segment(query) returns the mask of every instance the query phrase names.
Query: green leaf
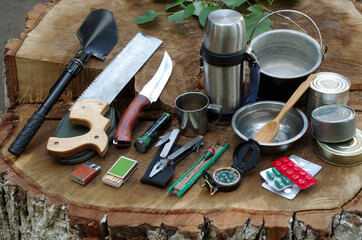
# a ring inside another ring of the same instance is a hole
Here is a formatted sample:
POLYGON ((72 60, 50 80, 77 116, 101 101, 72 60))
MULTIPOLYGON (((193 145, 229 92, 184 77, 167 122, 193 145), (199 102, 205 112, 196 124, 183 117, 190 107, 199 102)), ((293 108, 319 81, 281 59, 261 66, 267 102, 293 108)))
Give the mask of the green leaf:
POLYGON ((172 15, 168 17, 168 20, 171 21, 177 21, 175 22, 179 23, 184 19, 190 17, 194 13, 195 9, 194 5, 190 4, 189 4, 185 10, 183 10, 179 11, 172 15))
POLYGON ((151 10, 147 11, 143 16, 138 16, 136 20, 137 25, 138 24, 142 24, 153 21, 159 14, 158 12, 151 10))
POLYGON ((208 14, 212 12, 213 11, 217 10, 221 8, 221 6, 213 6, 205 8, 202 10, 201 11, 199 15, 199 20, 200 24, 204 27, 208 14))
POLYGON ((183 2, 184 4, 184 0, 176 0, 174 3, 170 4, 166 4, 166 10, 170 10, 169 9, 182 4, 183 2))
POLYGON ((261 14, 263 10, 263 7, 257 4, 253 5, 248 8, 247 9, 253 13, 259 13, 261 14))
POLYGON ((200 13, 205 7, 202 1, 197 1, 193 3, 194 7, 195 7, 195 11, 194 11, 193 15, 198 16, 199 16, 200 13))
MULTIPOLYGON (((253 13, 249 15, 244 15, 244 18, 246 26, 246 41, 249 41, 251 33, 256 25, 263 17, 267 15, 267 13, 253 13)), ((255 30, 253 37, 254 38, 258 35, 264 32, 271 30, 270 26, 274 23, 268 18, 261 22, 255 30)))
POLYGON ((248 0, 222 0, 222 2, 230 8, 233 9, 235 9, 235 7, 239 7, 241 5, 248 0))

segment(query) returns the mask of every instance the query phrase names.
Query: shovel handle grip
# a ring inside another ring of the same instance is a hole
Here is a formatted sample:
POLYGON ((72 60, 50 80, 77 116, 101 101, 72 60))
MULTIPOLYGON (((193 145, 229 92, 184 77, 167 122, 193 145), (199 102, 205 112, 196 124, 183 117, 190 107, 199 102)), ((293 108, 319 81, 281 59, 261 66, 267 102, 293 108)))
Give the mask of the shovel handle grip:
POLYGON ((144 96, 139 94, 133 100, 127 108, 123 114, 117 126, 117 128, 114 137, 113 143, 119 146, 123 147, 130 146, 131 144, 131 133, 134 126, 138 119, 140 113, 143 108, 151 103, 149 99, 148 98, 144 96))
POLYGON ((34 136, 40 128, 44 122, 46 118, 47 117, 37 111, 33 113, 33 114, 11 145, 8 149, 8 151, 17 157, 19 157, 30 142, 34 136))

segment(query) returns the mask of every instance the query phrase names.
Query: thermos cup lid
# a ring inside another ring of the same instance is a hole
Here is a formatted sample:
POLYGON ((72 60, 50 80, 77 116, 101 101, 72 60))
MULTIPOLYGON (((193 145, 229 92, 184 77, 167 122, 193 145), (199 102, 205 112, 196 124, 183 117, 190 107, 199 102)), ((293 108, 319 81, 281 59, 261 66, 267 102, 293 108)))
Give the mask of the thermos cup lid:
POLYGON ((204 31, 204 43, 206 48, 210 51, 214 53, 221 54, 229 54, 237 52, 242 50, 246 47, 245 36, 245 23, 242 15, 238 12, 234 10, 226 9, 220 9, 214 11, 209 14, 205 24, 204 31))

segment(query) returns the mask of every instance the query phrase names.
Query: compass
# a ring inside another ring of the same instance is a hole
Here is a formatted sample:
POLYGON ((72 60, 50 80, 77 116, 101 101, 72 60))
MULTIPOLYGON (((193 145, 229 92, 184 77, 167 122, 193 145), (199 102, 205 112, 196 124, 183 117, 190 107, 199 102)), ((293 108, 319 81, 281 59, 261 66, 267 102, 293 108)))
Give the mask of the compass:
POLYGON ((231 167, 221 167, 223 168, 216 169, 211 177, 208 171, 204 171, 204 175, 205 183, 209 189, 210 191, 210 195, 214 195, 217 191, 226 192, 232 191, 239 187, 239 186, 241 182, 241 174, 235 169, 231 167))
POLYGON ((234 162, 231 167, 222 167, 215 170, 212 175, 206 170, 203 172, 204 182, 203 186, 207 187, 210 191, 210 195, 214 195, 217 192, 228 192, 233 191, 239 187, 241 183, 242 174, 246 171, 251 169, 256 166, 260 157, 260 151, 257 142, 251 139, 247 142, 240 143, 235 149, 233 156, 233 160, 234 162))

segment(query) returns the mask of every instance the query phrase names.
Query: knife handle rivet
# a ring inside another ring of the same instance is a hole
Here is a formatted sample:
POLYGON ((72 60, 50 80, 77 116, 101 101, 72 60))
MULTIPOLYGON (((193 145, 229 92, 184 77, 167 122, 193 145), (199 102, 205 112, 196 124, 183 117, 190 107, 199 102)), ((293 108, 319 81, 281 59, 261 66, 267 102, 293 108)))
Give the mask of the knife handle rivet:
POLYGON ((58 145, 60 143, 56 141, 55 143, 54 141, 54 145, 58 145))
POLYGON ((98 139, 100 137, 97 135, 93 137, 96 139, 98 139))

